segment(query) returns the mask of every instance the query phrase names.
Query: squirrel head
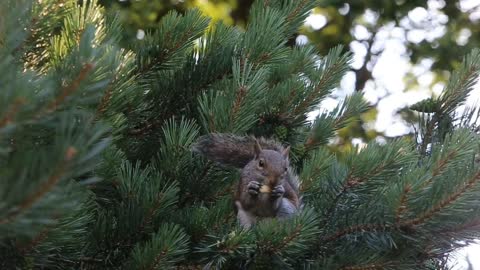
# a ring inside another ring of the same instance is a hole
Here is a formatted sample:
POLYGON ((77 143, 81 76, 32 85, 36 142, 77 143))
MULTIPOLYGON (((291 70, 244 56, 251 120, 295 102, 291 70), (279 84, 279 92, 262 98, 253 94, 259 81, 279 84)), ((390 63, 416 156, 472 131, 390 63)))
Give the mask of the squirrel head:
POLYGON ((256 175, 261 177, 262 183, 266 188, 266 193, 271 188, 281 183, 288 174, 289 162, 288 158, 289 156, 290 147, 286 148, 280 152, 278 151, 266 149, 262 149, 259 143, 256 141, 254 148, 254 159, 250 163, 252 169, 252 167, 256 170, 256 175))

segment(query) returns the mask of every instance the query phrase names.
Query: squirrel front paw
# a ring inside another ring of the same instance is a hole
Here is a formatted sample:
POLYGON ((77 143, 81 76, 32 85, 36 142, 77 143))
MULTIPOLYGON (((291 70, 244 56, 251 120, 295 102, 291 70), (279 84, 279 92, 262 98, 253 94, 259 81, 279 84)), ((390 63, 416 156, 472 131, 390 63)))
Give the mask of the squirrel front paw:
POLYGON ((260 190, 261 184, 259 182, 255 181, 250 181, 247 186, 249 194, 254 195, 258 195, 258 194, 260 190))
POLYGON ((271 194, 272 198, 278 198, 283 196, 285 192, 285 189, 283 185, 278 185, 273 189, 271 194))

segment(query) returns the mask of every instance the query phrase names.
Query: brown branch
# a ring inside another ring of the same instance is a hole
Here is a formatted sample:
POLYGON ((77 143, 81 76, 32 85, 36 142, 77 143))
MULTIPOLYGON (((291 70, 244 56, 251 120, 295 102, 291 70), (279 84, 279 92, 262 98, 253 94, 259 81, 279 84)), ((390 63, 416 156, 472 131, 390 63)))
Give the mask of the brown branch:
POLYGON ((354 225, 338 231, 331 235, 323 239, 324 242, 329 242, 334 241, 346 235, 355 233, 360 232, 382 231, 386 231, 392 227, 387 224, 377 224, 371 223, 373 224, 364 224, 354 225))
POLYGON ((133 129, 128 131, 128 134, 131 135, 139 136, 145 134, 147 131, 152 129, 161 125, 162 121, 158 120, 153 120, 155 121, 148 122, 143 126, 139 128, 133 129))
MULTIPOLYGON (((143 126, 128 131, 128 135, 139 136, 143 135, 147 132, 161 125, 163 122, 159 120, 154 120, 150 121, 147 121, 141 124, 143 126)), ((211 84, 211 81, 218 80, 219 80, 231 74, 232 70, 231 69, 219 75, 214 78, 211 79, 206 81, 204 85, 200 85, 197 89, 201 89, 207 85, 211 84)), ((215 130, 215 125, 213 120, 215 115, 211 114, 210 113, 208 121, 209 121, 209 128, 210 132, 214 132, 215 130)), ((164 117, 161 119, 167 119, 171 117, 172 115, 171 114, 164 117)))
POLYGON ((47 238, 47 236, 51 229, 50 227, 45 227, 44 229, 40 231, 40 233, 33 238, 29 243, 20 247, 18 247, 19 252, 24 255, 31 251, 34 248, 41 242, 47 238))
MULTIPOLYGON (((213 168, 214 162, 213 162, 209 160, 206 164, 204 169, 200 175, 200 176, 197 181, 200 183, 203 182, 208 175, 211 169, 213 168)), ((184 197, 183 195, 183 200, 178 204, 182 205, 189 199, 194 197, 194 196, 188 193, 185 193, 184 197)))
POLYGON ((327 79, 331 77, 333 75, 330 73, 337 69, 340 63, 336 62, 334 66, 330 68, 326 74, 324 74, 318 84, 315 86, 313 91, 307 95, 304 99, 294 110, 293 114, 296 115, 303 111, 312 101, 315 97, 316 94, 318 94, 319 90, 324 87, 325 82, 326 83, 327 79))
MULTIPOLYGON (((343 114, 336 118, 333 124, 333 131, 336 131, 340 129, 339 126, 341 123, 351 117, 345 117, 345 114, 343 114)), ((314 137, 314 136, 313 132, 310 132, 310 134, 307 139, 304 145, 307 149, 312 149, 310 148, 314 147, 317 142, 314 137)))
POLYGON ((152 270, 156 269, 157 266, 160 262, 166 255, 168 251, 168 248, 164 248, 163 250, 156 255, 154 260, 148 269, 152 270))
POLYGON ((437 117, 438 118, 436 113, 435 113, 432 118, 430 122, 428 124, 420 149, 420 154, 422 155, 426 155, 426 153, 427 147, 433 135, 435 125, 438 121, 437 117))
POLYGON ((26 102, 26 100, 22 97, 18 97, 20 98, 15 99, 8 110, 7 111, 4 117, 0 119, 0 128, 2 128, 7 125, 11 123, 16 114, 18 113, 20 106, 24 105, 26 102))
POLYGON ((404 213, 407 209, 408 197, 408 195, 411 190, 411 186, 410 184, 406 184, 404 189, 402 193, 402 195, 400 199, 400 203, 396 211, 396 223, 398 224, 400 223, 404 213))
MULTIPOLYGON (((392 229, 403 229, 418 225, 424 223, 430 219, 436 214, 445 208, 453 203, 458 199, 470 188, 480 179, 480 172, 477 172, 462 188, 447 198, 428 211, 422 214, 418 217, 403 222, 397 223, 394 226, 386 224, 362 224, 351 226, 345 229, 340 230, 329 236, 324 239, 325 242, 328 242, 336 240, 346 235, 355 233, 359 232, 376 231, 384 231, 392 229)), ((472 226, 476 225, 475 222, 472 226)))
POLYGON ((76 91, 77 91, 79 87, 81 82, 86 78, 88 74, 94 67, 94 65, 90 63, 85 63, 87 64, 84 64, 77 77, 67 86, 63 88, 58 96, 49 104, 48 104, 43 113, 41 113, 36 117, 38 118, 45 114, 51 113, 51 112, 55 111, 60 104, 65 101, 67 97, 71 95, 76 91))
MULTIPOLYGON (((49 232, 54 228, 56 224, 55 223, 47 226, 41 230, 39 234, 38 234, 27 244, 22 245, 17 247, 21 254, 25 255, 26 254, 32 250, 48 237, 49 232)), ((53 215, 53 220, 57 221, 58 220, 60 219, 60 215, 56 214, 53 215)))
POLYGON ((436 214, 446 207, 452 204, 458 199, 480 179, 480 172, 477 172, 463 187, 453 194, 449 196, 444 200, 439 203, 428 211, 424 213, 418 217, 403 223, 403 224, 408 226, 413 225, 418 225, 426 222, 436 214))
POLYGON ((214 195, 204 199, 205 202, 214 202, 219 198, 233 194, 235 190, 236 183, 232 183, 232 185, 230 185, 226 188, 222 190, 221 190, 217 193, 214 194, 214 195))
POLYGON ((203 266, 193 264, 191 265, 181 265, 177 266, 176 270, 200 270, 204 269, 203 266))
POLYGON ((452 151, 448 153, 446 157, 438 161, 438 162, 432 172, 432 176, 426 181, 421 185, 421 188, 425 188, 432 183, 434 178, 439 175, 441 174, 441 173, 445 168, 449 161, 455 157, 456 157, 457 153, 457 151, 456 150, 452 150, 452 151))
POLYGON ((450 151, 445 158, 439 161, 437 165, 434 169, 432 173, 433 177, 438 176, 442 171, 448 163, 449 159, 450 160, 457 156, 457 151, 455 150, 450 151))
POLYGON ((146 226, 152 223, 154 213, 160 208, 161 204, 160 204, 163 198, 164 193, 162 192, 158 194, 154 203, 152 207, 150 207, 139 228, 140 233, 143 233, 146 226))
POLYGON ((215 125, 214 118, 215 116, 212 112, 211 114, 210 112, 208 121, 209 131, 211 132, 215 132, 215 125))
POLYGON ((309 190, 313 184, 314 180, 312 176, 313 175, 318 175, 322 172, 320 171, 321 167, 319 166, 315 166, 313 169, 313 173, 311 173, 311 176, 307 179, 303 179, 301 182, 300 189, 300 193, 304 193, 304 192, 309 190))
MULTIPOLYGON (((164 48, 164 49, 160 55, 160 56, 155 59, 155 61, 153 61, 145 66, 139 69, 139 73, 145 73, 150 70, 156 65, 157 65, 166 59, 166 55, 165 51, 173 52, 179 49, 181 45, 182 45, 187 41, 188 37, 192 32, 191 28, 188 29, 188 30, 183 33, 179 40, 179 41, 174 44, 173 44, 172 48, 164 48)), ((165 34, 166 39, 170 38, 170 31, 165 34)))
POLYGON ((70 160, 76 155, 77 151, 74 147, 69 147, 66 152, 64 159, 60 164, 55 171, 41 187, 37 191, 32 194, 28 196, 16 207, 2 219, 0 221, 0 225, 10 223, 20 214, 28 209, 33 205, 47 193, 50 192, 61 179, 65 173, 66 168, 70 160))
POLYGON ((208 161, 202 173, 199 178, 198 178, 200 182, 202 182, 208 174, 212 168, 214 163, 212 161, 208 161))
POLYGON ((230 122, 232 125, 235 124, 235 121, 237 117, 238 112, 240 109, 245 98, 247 93, 247 89, 245 86, 241 85, 238 90, 236 96, 230 116, 230 122))
POLYGON ((296 238, 300 236, 301 228, 302 230, 302 226, 301 224, 297 224, 297 225, 293 232, 288 236, 284 237, 284 238, 278 247, 274 248, 276 252, 277 251, 281 250, 285 247, 296 238))
MULTIPOLYGON (((40 16, 35 16, 37 17, 32 17, 28 25, 25 26, 27 34, 19 44, 18 46, 13 49, 13 52, 16 53, 20 52, 24 49, 26 44, 36 43, 34 47, 33 44, 31 47, 39 48, 40 42, 35 40, 36 36, 38 34, 39 30, 37 27, 40 21, 40 16)), ((64 5, 65 1, 63 0, 58 0, 55 5, 48 6, 44 6, 44 8, 38 12, 39 15, 46 14, 51 14, 56 12, 64 5)), ((44 40, 48 40, 51 36, 50 32, 47 37, 42 37, 40 41, 44 40)), ((3 45, 4 41, 0 39, 0 45, 3 45)), ((26 55, 22 57, 29 57, 26 55)), ((35 7, 39 5, 34 5, 35 7)), ((27 64, 29 63, 24 63, 27 64)))
MULTIPOLYGON (((420 148, 420 154, 425 155, 426 153, 427 147, 430 142, 432 138, 435 126, 441 120, 444 108, 449 106, 448 102, 449 100, 448 99, 443 102, 440 107, 440 111, 434 113, 431 120, 428 124, 427 129, 420 148)), ((468 80, 468 78, 476 74, 476 69, 475 67, 471 67, 460 80, 461 81, 457 89, 459 89, 463 88, 466 84, 468 80)), ((444 95, 441 96, 444 97, 444 95)), ((458 92, 460 91, 455 91, 458 92)))
MULTIPOLYGON (((217 231, 225 226, 225 224, 231 224, 232 220, 236 219, 237 215, 233 211, 228 214, 229 215, 224 215, 224 217, 222 219, 218 219, 217 222, 215 222, 213 226, 209 226, 212 227, 214 231, 217 231)), ((195 238, 197 239, 201 239, 206 233, 206 232, 198 234, 197 234, 195 238)), ((232 192, 229 194, 233 194, 233 190, 232 192)), ((191 240, 194 242, 195 242, 195 240, 191 240)))
MULTIPOLYGON (((146 121, 144 124, 143 122, 141 127, 133 129, 129 131, 128 132, 129 135, 139 136, 143 135, 150 130, 161 125, 163 121, 156 121, 146 121)), ((218 75, 213 78, 209 78, 208 80, 201 84, 196 88, 193 90, 197 90, 197 89, 201 90, 212 83, 210 82, 212 82, 216 80, 220 80, 228 76, 232 73, 232 69, 229 69, 224 72, 223 73, 218 75)), ((209 127, 211 132, 215 132, 215 127, 214 123, 212 119, 214 119, 213 115, 210 115, 209 120, 209 127)), ((162 118, 164 119, 168 119, 172 115, 162 118)))
POLYGON ((340 268, 342 270, 371 270, 384 269, 385 265, 386 264, 372 263, 374 264, 370 264, 359 266, 348 266, 340 268))
POLYGON ((304 0, 300 2, 293 12, 288 15, 286 19, 287 22, 290 22, 293 18, 297 16, 300 11, 305 5, 307 1, 305 0, 304 0))
POLYGON ((100 259, 98 259, 91 257, 81 257, 77 259, 77 260, 81 262, 94 263, 104 263, 104 260, 100 259))
MULTIPOLYGON (((342 187, 341 191, 336 194, 335 197, 332 202, 331 205, 326 212, 325 216, 326 216, 325 220, 327 225, 329 221, 330 221, 334 211, 336 209, 338 202, 343 195, 347 192, 347 186, 346 184, 342 187)), ((348 180, 351 176, 351 171, 347 177, 347 184, 349 180, 348 180)))
POLYGON ((266 62, 267 61, 271 58, 271 54, 266 52, 263 52, 259 57, 259 58, 256 62, 257 65, 261 65, 261 64, 266 62))
POLYGON ((220 252, 226 254, 230 254, 241 246, 240 242, 231 246, 228 246, 223 243, 220 243, 218 247, 220 252))
MULTIPOLYGON (((442 171, 443 171, 450 160, 454 158, 457 154, 457 150, 452 150, 452 151, 448 153, 446 157, 438 161, 435 167, 432 172, 432 176, 426 181, 422 184, 420 188, 425 188, 431 184, 436 176, 440 175, 442 171)), ((396 212, 396 220, 397 224, 399 224, 403 214, 406 210, 407 206, 406 205, 408 201, 408 195, 411 190, 411 185, 407 184, 403 192, 402 196, 400 200, 400 204, 396 212)))
POLYGON ((438 231, 437 232, 437 233, 442 234, 449 234, 464 231, 469 229, 473 229, 477 232, 480 228, 480 219, 476 219, 456 227, 452 228, 445 229, 438 231))
MULTIPOLYGON (((409 269, 424 269, 425 263, 428 260, 434 258, 439 258, 439 255, 443 257, 445 253, 438 254, 427 251, 417 253, 417 260, 413 263, 405 265, 404 262, 398 261, 389 261, 373 263, 368 264, 364 265, 352 266, 345 266, 339 269, 342 270, 366 270, 389 269, 393 267, 397 268, 403 265, 405 266, 409 265, 409 269)), ((426 250, 434 248, 433 246, 429 246, 426 250)), ((439 268, 438 264, 435 269, 445 269, 443 268, 439 268)))
MULTIPOLYGON (((458 86, 455 90, 456 91, 451 91, 452 95, 455 96, 459 96, 461 92, 462 91, 457 91, 460 89, 465 87, 465 84, 466 86, 468 82, 468 78, 473 77, 471 76, 476 76, 478 72, 477 73, 477 68, 474 66, 472 66, 464 75, 461 80, 460 84, 458 86)), ((447 107, 450 105, 451 105, 454 100, 448 99, 447 99, 441 104, 444 106, 441 106, 443 110, 443 107, 447 107)), ((442 93, 447 94, 448 94, 447 90, 442 93)), ((445 97, 444 95, 441 97, 445 97)))
POLYGON ((353 168, 346 178, 347 179, 340 192, 338 192, 333 201, 330 208, 326 211, 326 217, 325 219, 327 223, 331 220, 331 216, 336 208, 338 202, 347 192, 350 189, 364 183, 371 177, 376 175, 380 172, 382 171, 385 166, 386 165, 380 165, 378 166, 372 170, 372 172, 366 175, 362 178, 355 176, 352 174, 353 168))
POLYGON ((112 83, 110 83, 103 96, 102 99, 97 108, 97 113, 96 111, 95 119, 98 120, 105 112, 107 107, 110 102, 112 95, 112 83))

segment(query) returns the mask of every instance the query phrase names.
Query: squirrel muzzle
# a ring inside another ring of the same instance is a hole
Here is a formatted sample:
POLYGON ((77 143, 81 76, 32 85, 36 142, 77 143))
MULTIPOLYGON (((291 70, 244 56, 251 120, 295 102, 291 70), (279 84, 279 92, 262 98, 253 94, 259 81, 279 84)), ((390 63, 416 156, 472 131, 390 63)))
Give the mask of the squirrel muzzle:
POLYGON ((260 193, 271 193, 271 192, 275 186, 276 186, 281 183, 280 182, 279 177, 273 176, 268 176, 267 178, 266 176, 260 188, 260 193))

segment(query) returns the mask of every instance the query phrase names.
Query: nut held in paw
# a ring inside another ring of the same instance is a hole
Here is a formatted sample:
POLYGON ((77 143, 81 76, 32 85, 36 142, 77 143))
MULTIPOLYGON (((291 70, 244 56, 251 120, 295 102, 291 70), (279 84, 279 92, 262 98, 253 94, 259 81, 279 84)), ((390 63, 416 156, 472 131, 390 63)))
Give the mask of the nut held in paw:
POLYGON ((262 185, 259 191, 261 192, 259 193, 269 193, 271 192, 271 188, 267 185, 262 185))

